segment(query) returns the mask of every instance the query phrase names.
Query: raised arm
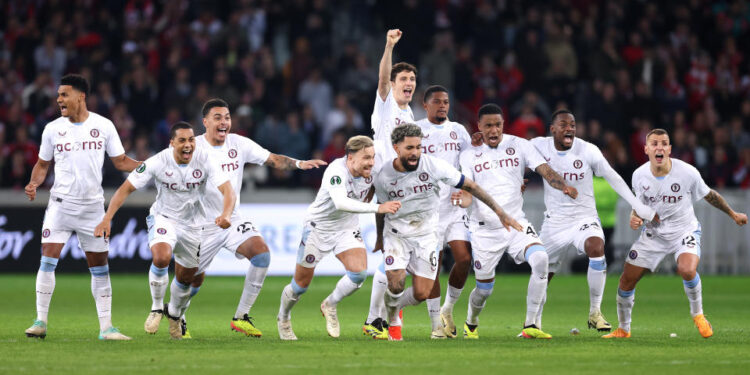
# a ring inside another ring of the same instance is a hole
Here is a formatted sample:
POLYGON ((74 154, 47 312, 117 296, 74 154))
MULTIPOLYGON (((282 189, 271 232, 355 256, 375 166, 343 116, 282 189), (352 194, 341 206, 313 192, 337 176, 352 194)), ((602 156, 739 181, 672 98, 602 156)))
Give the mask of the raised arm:
POLYGON ((223 229, 228 229, 231 225, 231 216, 234 209, 236 197, 233 189, 230 182, 226 181, 217 188, 222 193, 223 199, 223 210, 222 215, 215 219, 215 224, 223 229))
POLYGON ((538 166, 535 171, 540 175, 547 181, 549 185, 556 189, 561 190, 565 194, 569 196, 574 199, 577 197, 577 190, 573 187, 566 185, 564 179, 556 172, 546 163, 543 163, 538 166))
POLYGON ((120 186, 111 199, 107 210, 101 222, 96 227, 94 233, 96 237, 104 236, 105 238, 109 238, 111 231, 111 221, 116 213, 131 193, 136 190, 135 186, 129 181, 125 179, 125 182, 120 186))
POLYGON ((390 79, 392 64, 392 57, 393 49, 403 34, 399 29, 392 29, 387 32, 385 49, 379 65, 378 94, 384 102, 391 88, 390 79))
POLYGON ((110 158, 114 165, 117 170, 124 172, 131 172, 141 164, 141 162, 133 159, 129 157, 125 154, 120 155, 115 157, 110 158))
POLYGON ((31 177, 29 182, 25 188, 25 193, 31 202, 35 199, 37 187, 41 185, 44 181, 48 172, 49 167, 52 162, 39 158, 35 164, 32 171, 31 177))
POLYGON ((704 198, 708 203, 724 212, 729 216, 735 221, 737 225, 742 226, 748 223, 747 214, 735 212, 729 205, 726 201, 719 193, 712 189, 704 198))
POLYGON ((494 211, 500 220, 504 227, 508 230, 512 227, 520 232, 523 231, 522 226, 506 213, 495 201, 492 197, 477 184, 473 181, 469 179, 465 179, 461 189, 469 193, 484 203, 494 211))
POLYGON ((308 170, 313 168, 317 168, 328 164, 324 161, 315 159, 316 160, 297 160, 284 155, 271 153, 265 162, 264 165, 274 168, 284 170, 290 170, 297 169, 308 170))
POLYGON ((653 209, 643 204, 635 197, 622 177, 605 161, 601 166, 600 176, 604 178, 615 191, 618 195, 628 202, 639 218, 650 220, 654 220, 656 213, 653 209))

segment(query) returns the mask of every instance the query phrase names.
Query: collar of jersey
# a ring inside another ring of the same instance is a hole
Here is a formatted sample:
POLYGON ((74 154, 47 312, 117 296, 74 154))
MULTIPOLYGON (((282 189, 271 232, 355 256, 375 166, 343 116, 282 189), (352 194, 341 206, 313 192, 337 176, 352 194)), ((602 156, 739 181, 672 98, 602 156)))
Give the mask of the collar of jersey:
POLYGON ((438 124, 432 123, 428 118, 427 121, 430 125, 439 129, 440 129, 444 128, 447 123, 450 121, 446 119, 446 121, 442 124, 438 124))

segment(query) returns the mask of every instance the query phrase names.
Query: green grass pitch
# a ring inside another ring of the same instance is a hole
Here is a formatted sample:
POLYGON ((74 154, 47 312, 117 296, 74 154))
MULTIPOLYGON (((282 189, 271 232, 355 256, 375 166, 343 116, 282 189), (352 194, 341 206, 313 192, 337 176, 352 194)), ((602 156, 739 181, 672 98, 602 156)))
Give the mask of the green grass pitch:
MULTIPOLYGON (((298 342, 281 342, 278 338, 275 321, 281 289, 289 281, 288 277, 269 277, 251 314, 265 335, 259 339, 246 337, 230 331, 229 324, 241 292, 242 278, 209 277, 193 302, 187 317, 193 340, 170 341, 165 320, 156 336, 147 335, 142 329, 150 304, 146 275, 113 275, 112 281, 114 293, 113 320, 122 332, 133 337, 131 342, 102 342, 97 340, 98 326, 88 275, 73 275, 58 272, 56 289, 53 297, 47 339, 27 339, 23 332, 32 322, 35 315, 34 275, 0 275, 0 374, 63 374, 240 373, 244 370, 265 373, 296 373, 314 371, 318 373, 506 373, 590 374, 617 373, 747 373, 750 364, 749 277, 703 277, 704 308, 716 334, 707 340, 700 337, 691 320, 681 281, 677 276, 645 276, 637 290, 631 339, 612 341, 599 338, 600 334, 586 328, 588 293, 585 276, 556 277, 551 285, 544 315, 544 330, 554 335, 552 340, 535 341, 516 338, 523 322, 528 275, 500 275, 480 320, 480 340, 472 341, 461 339, 434 341, 429 339, 429 322, 425 304, 405 309, 404 342, 375 341, 362 335, 361 326, 368 309, 371 279, 359 291, 339 304, 342 336, 339 340, 328 337, 319 310, 320 301, 332 290, 337 278, 317 277, 291 314, 298 342), (573 326, 581 330, 580 336, 573 336, 568 333, 573 326)), ((615 294, 617 278, 609 277, 603 305, 604 315, 616 326, 615 294)), ((471 278, 455 311, 457 322, 465 319, 467 298, 474 282, 471 278)))

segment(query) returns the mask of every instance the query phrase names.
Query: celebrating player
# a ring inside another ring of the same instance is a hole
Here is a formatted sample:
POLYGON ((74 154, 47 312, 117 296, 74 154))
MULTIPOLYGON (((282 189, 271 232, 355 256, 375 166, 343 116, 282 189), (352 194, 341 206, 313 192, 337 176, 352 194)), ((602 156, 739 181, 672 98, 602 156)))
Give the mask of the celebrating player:
POLYGON ((375 179, 375 190, 379 201, 396 200, 401 202, 402 206, 398 212, 379 217, 384 221, 383 240, 386 272, 388 284, 385 300, 389 321, 389 340, 402 340, 398 313, 403 307, 418 304, 429 296, 433 288, 437 274, 437 253, 439 241, 437 234, 439 199, 441 183, 464 190, 485 203, 497 222, 508 230, 512 227, 521 232, 523 228, 510 216, 476 183, 463 175, 454 167, 441 159, 422 154, 422 133, 420 128, 413 124, 404 124, 393 130, 392 143, 398 157, 391 162, 386 162, 375 179), (412 286, 405 290, 406 269, 413 275, 412 286))
POLYGON ((108 263, 108 242, 101 238, 94 238, 94 228, 104 215, 103 203, 102 170, 105 150, 117 169, 121 171, 132 171, 140 163, 125 155, 124 150, 114 125, 110 120, 87 110, 86 99, 89 94, 89 82, 81 75, 66 75, 61 79, 58 91, 57 103, 61 111, 61 117, 47 124, 43 132, 38 161, 33 168, 31 178, 24 190, 30 201, 36 198, 36 190, 45 180, 51 161, 55 161, 55 179, 42 228, 42 258, 36 281, 36 295, 37 317, 32 326, 25 331, 28 337, 46 338, 49 306, 55 286, 55 270, 63 247, 73 232, 77 235, 81 247, 84 251, 92 278, 91 288, 98 314, 100 326, 99 340, 131 340, 111 324, 111 304, 112 294, 108 263))
MULTIPOLYGON (((540 237, 546 248, 549 258, 549 282, 564 260, 567 249, 572 245, 577 249, 579 254, 585 254, 590 258, 587 277, 589 287, 590 305, 588 327, 603 331, 611 331, 611 326, 602 315, 600 308, 606 280, 606 263, 604 255, 604 236, 596 209, 593 188, 593 174, 604 177, 618 194, 630 204, 640 216, 652 221, 655 211, 637 200, 625 182, 609 164, 597 147, 576 137, 576 123, 573 113, 563 109, 555 112, 552 116, 552 123, 550 127, 551 137, 538 137, 531 141, 550 166, 561 175, 568 185, 575 187, 580 194, 579 199, 571 200, 560 191, 552 187, 545 180, 544 193, 546 209, 544 222, 540 232, 540 237)), ((542 328, 541 319, 544 300, 534 323, 538 328, 542 328)))
MULTIPOLYGON (((252 337, 261 337, 262 333, 254 324, 249 313, 262 288, 270 262, 270 253, 267 245, 251 221, 244 217, 239 211, 239 198, 238 198, 231 217, 232 226, 227 231, 208 222, 203 227, 201 242, 201 254, 199 267, 191 287, 189 299, 193 298, 204 281, 205 273, 216 255, 223 248, 234 253, 237 258, 248 258, 250 262, 239 303, 230 324, 232 330, 252 337)), ((197 147, 209 150, 212 162, 229 176, 235 195, 239 197, 242 185, 244 165, 249 164, 266 165, 283 170, 300 169, 307 170, 327 164, 320 160, 300 161, 283 155, 273 154, 248 138, 235 134, 230 134, 232 123, 228 104, 223 99, 209 99, 202 108, 203 122, 207 133, 196 138, 197 147)), ((156 332, 163 313, 160 301, 164 299, 165 287, 158 288, 154 285, 166 285, 168 278, 167 273, 168 261, 162 267, 152 266, 149 276, 153 301, 152 310, 145 324, 146 331, 150 333, 156 332)), ((222 213, 222 197, 216 186, 209 186, 203 199, 208 221, 222 213)), ((184 334, 189 336, 183 316, 184 334)))
MULTIPOLYGON (((393 50, 403 34, 397 29, 387 31, 385 49, 379 65, 379 75, 378 86, 374 108, 371 118, 371 125, 374 133, 375 147, 379 149, 382 147, 384 160, 391 160, 397 157, 392 147, 391 136, 393 129, 401 124, 414 122, 413 112, 409 106, 416 88, 416 69, 413 65, 403 62, 392 65, 392 58, 393 50)), ((373 277, 369 314, 363 326, 363 333, 377 339, 388 339, 387 324, 384 320, 386 314, 383 300, 387 284, 386 276, 382 263, 373 277)), ((382 244, 377 242, 375 250, 381 250, 382 244)))
POLYGON ((282 290, 278 321, 279 336, 283 340, 297 340, 291 326, 290 313, 292 308, 307 289, 313 277, 315 266, 327 255, 332 253, 343 263, 347 273, 339 280, 334 290, 321 304, 320 309, 326 321, 327 332, 332 337, 339 337, 340 331, 336 307, 339 302, 359 289, 365 280, 367 272, 367 257, 359 227, 358 213, 396 213, 401 205, 399 201, 389 201, 381 204, 368 203, 372 198, 373 172, 380 168, 381 160, 376 160, 375 148, 372 140, 365 136, 356 136, 349 139, 346 145, 346 156, 333 161, 324 173, 321 187, 314 202, 310 205, 300 244, 295 274, 291 282, 282 290))
POLYGON ((202 200, 208 190, 217 187, 223 196, 222 212, 212 224, 227 230, 231 225, 231 217, 235 204, 235 195, 228 177, 211 158, 211 154, 201 147, 197 148, 192 126, 185 122, 178 122, 170 128, 170 147, 149 158, 134 171, 113 195, 106 213, 100 224, 96 226, 95 235, 108 238, 110 234, 110 222, 117 211, 132 192, 145 186, 153 179, 157 189, 157 196, 147 219, 149 235, 149 243, 155 264, 159 263, 168 265, 173 253, 175 257, 175 275, 170 289, 171 295, 169 304, 163 306, 163 312, 169 319, 169 334, 174 339, 182 339, 184 328, 180 319, 189 299, 190 287, 199 265, 201 232, 206 223, 205 217, 208 212, 202 200))
POLYGON ((521 188, 526 167, 538 172, 550 186, 561 191, 568 200, 577 198, 577 190, 565 183, 564 179, 549 166, 528 140, 503 133, 504 120, 500 106, 488 103, 480 108, 478 116, 484 144, 462 152, 460 159, 462 170, 469 177, 474 179, 507 209, 508 213, 519 220, 523 230, 519 232, 506 232, 499 229, 502 223, 498 222, 491 207, 472 200, 467 194, 463 194, 460 205, 466 208, 473 204, 470 216, 471 242, 477 286, 471 292, 468 307, 468 314, 464 329, 464 338, 478 339, 478 317, 494 287, 495 268, 506 251, 517 264, 527 262, 532 269, 528 287, 526 317, 521 335, 526 338, 552 338, 535 324, 535 320, 546 294, 548 271, 548 255, 534 228, 525 218, 521 188))
POLYGON ((701 226, 694 213, 693 203, 703 198, 710 204, 726 213, 740 226, 747 224, 747 216, 743 213, 735 212, 720 194, 706 185, 696 168, 680 160, 670 158, 671 146, 668 134, 664 129, 653 129, 647 135, 644 150, 650 160, 633 173, 632 184, 636 197, 642 202, 655 210, 659 218, 659 222, 650 221, 644 225, 644 219, 635 212, 631 212, 630 226, 635 230, 642 227, 640 236, 632 246, 628 254, 620 280, 617 295, 617 307, 619 327, 603 338, 630 338, 631 313, 634 303, 635 287, 647 269, 654 271, 663 258, 673 254, 677 264, 677 272, 682 278, 694 323, 702 337, 707 338, 713 335, 712 326, 704 316, 702 306, 702 285, 697 269, 699 263, 701 250, 701 226))
MULTIPOLYGON (((450 247, 455 263, 450 272, 445 304, 440 307, 440 283, 438 278, 431 293, 426 301, 432 325, 431 337, 437 339, 456 336, 456 328, 453 319, 453 307, 460 296, 471 266, 471 257, 466 210, 453 203, 457 201, 451 199, 452 186, 441 186, 439 202, 439 219, 437 231, 439 238, 438 249, 442 250, 447 242, 450 247)), ((422 153, 437 157, 458 168, 460 152, 471 146, 471 138, 463 125, 449 120, 448 115, 450 104, 448 90, 441 86, 431 86, 425 90, 423 104, 428 116, 416 123, 423 131, 422 153)))

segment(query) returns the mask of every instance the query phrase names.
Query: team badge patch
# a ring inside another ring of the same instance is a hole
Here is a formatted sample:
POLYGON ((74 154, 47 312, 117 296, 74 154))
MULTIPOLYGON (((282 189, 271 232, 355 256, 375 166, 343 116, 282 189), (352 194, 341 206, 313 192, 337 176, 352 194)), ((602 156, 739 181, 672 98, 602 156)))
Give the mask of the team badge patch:
POLYGON ((506 149, 506 154, 509 155, 514 155, 515 153, 515 149, 511 147, 506 149))
POLYGON ((631 260, 635 260, 638 256, 638 252, 635 250, 631 250, 628 255, 631 260))
POLYGON ((201 178, 203 174, 203 172, 199 169, 197 169, 192 172, 192 176, 197 179, 201 178))
POLYGON ((44 238, 48 238, 49 237, 51 233, 49 229, 44 229, 42 233, 42 237, 44 238))
POLYGON ((305 261, 308 263, 313 263, 315 260, 315 255, 311 254, 309 254, 305 257, 305 261))
POLYGON ((394 263, 394 259, 393 256, 390 255, 385 258, 385 264, 390 265, 392 265, 394 263))
POLYGON ((168 231, 164 228, 158 228, 157 231, 157 233, 161 235, 165 235, 167 232, 168 231))
POLYGON ((419 178, 420 181, 425 182, 429 179, 429 177, 428 173, 424 172, 422 173, 420 173, 419 178))
POLYGON ((95 138, 99 137, 100 133, 99 133, 98 129, 92 129, 90 132, 91 137, 95 138))
POLYGON ((671 185, 671 188, 672 192, 679 192, 680 190, 680 185, 677 183, 675 183, 671 185))
POLYGON ((575 160, 573 164, 574 168, 579 169, 581 169, 583 165, 583 162, 580 160, 575 160))
POLYGON ((146 164, 144 163, 143 163, 138 167, 136 168, 136 172, 138 173, 142 173, 144 172, 146 168, 146 164))
POLYGON ((236 158, 237 156, 237 150, 235 149, 230 149, 228 152, 228 156, 231 158, 236 158))
POLYGON ((372 176, 369 176, 365 178, 365 183, 370 184, 371 184, 373 180, 372 176))
POLYGON ((338 176, 333 176, 330 180, 330 184, 333 185, 341 184, 342 181, 340 177, 338 176))
POLYGON ((450 134, 450 138, 454 140, 458 139, 457 138, 457 133, 455 131, 451 131, 450 134))
POLYGON ((478 270, 482 268, 482 265, 480 261, 478 260, 477 259, 474 263, 474 265, 475 269, 479 269, 478 270))

